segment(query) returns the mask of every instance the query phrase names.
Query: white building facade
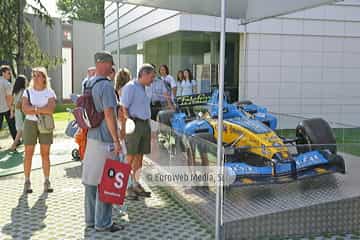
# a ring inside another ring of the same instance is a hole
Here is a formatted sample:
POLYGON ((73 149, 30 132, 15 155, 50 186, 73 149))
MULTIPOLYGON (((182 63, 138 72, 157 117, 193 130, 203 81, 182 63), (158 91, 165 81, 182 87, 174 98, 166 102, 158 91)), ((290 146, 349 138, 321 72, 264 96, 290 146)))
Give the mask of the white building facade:
MULTIPOLYGON (((225 86, 236 91, 237 96, 241 99, 249 99, 258 104, 266 106, 273 112, 306 117, 323 117, 330 121, 360 126, 360 0, 346 0, 342 2, 323 6, 257 22, 245 26, 240 24, 239 20, 227 19, 227 38, 225 86)), ((130 67, 134 75, 139 64, 146 62, 168 65, 173 76, 179 69, 192 68, 193 64, 218 63, 220 19, 216 17, 190 14, 127 4, 119 4, 119 20, 117 16, 117 3, 105 2, 105 48, 113 53, 117 60, 118 38, 117 26, 119 23, 120 45, 120 66, 130 67)))

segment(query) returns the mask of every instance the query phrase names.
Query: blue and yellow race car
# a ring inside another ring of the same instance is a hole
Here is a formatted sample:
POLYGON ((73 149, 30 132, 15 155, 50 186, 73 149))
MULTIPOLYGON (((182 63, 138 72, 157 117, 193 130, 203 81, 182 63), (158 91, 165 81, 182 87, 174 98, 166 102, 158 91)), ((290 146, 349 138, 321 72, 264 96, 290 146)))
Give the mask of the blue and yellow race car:
MULTIPOLYGON (((338 172, 345 173, 345 165, 343 157, 337 154, 336 141, 332 130, 327 122, 320 118, 301 120, 295 130, 296 137, 291 139, 280 136, 276 133, 277 123, 277 118, 265 108, 246 101, 233 104, 228 103, 225 97, 223 112, 223 143, 225 158, 225 168, 236 175, 235 185, 243 185, 287 182, 292 180, 338 172)), ((187 157, 193 156, 197 144, 200 152, 206 152, 208 148, 203 143, 215 144, 217 138, 218 90, 211 95, 202 94, 176 98, 177 109, 160 111, 157 118, 160 123, 171 127, 176 139, 181 142, 184 152, 191 152, 187 157), (194 106, 200 105, 204 114, 195 114, 194 106), (204 139, 202 143, 195 143, 195 139, 204 139)))

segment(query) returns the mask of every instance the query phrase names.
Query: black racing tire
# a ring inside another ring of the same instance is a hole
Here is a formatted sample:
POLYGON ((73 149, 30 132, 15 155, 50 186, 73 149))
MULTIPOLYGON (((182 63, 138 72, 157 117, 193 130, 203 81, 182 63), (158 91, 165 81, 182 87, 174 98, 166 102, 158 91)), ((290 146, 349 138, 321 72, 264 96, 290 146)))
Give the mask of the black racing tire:
POLYGON ((242 101, 235 102, 237 103, 235 104, 239 106, 244 105, 249 105, 253 104, 252 101, 248 100, 244 100, 242 101))
POLYGON ((239 101, 234 103, 237 107, 241 109, 245 106, 253 104, 250 100, 242 100, 244 101, 239 101))
POLYGON ((344 158, 341 156, 336 154, 332 154, 326 159, 328 159, 330 164, 334 166, 336 166, 337 171, 343 174, 345 174, 346 173, 345 162, 344 158))
POLYGON ((170 143, 170 139, 172 135, 171 124, 171 119, 173 116, 175 112, 176 111, 170 110, 163 110, 159 111, 156 117, 157 122, 159 123, 158 134, 159 145, 164 149, 170 150, 171 149, 165 146, 170 143))
POLYGON ((171 119, 173 116, 175 112, 174 110, 162 110, 158 112, 157 116, 157 120, 158 122, 167 126, 171 126, 171 119))
POLYGON ((301 121, 298 125, 296 129, 297 145, 297 149, 298 153, 302 153, 314 150, 329 150, 331 153, 336 154, 337 150, 336 144, 336 140, 333 132, 328 122, 323 119, 319 118, 315 118, 313 119, 309 119, 301 121))
POLYGON ((214 136, 209 133, 205 132, 200 132, 202 133, 196 133, 192 136, 196 137, 206 140, 212 143, 215 143, 216 145, 217 142, 214 136))
POLYGON ((193 135, 193 139, 194 139, 191 144, 196 147, 199 151, 200 152, 208 152, 208 151, 210 147, 208 143, 206 142, 209 142, 213 144, 216 144, 217 142, 213 135, 209 134, 211 133, 202 132, 201 133, 197 133, 193 135), (196 141, 195 138, 199 138, 206 141, 196 141))
POLYGON ((208 166, 208 162, 207 157, 203 159, 203 154, 207 154, 209 151, 209 142, 214 143, 216 143, 216 139, 209 133, 203 132, 201 133, 197 133, 189 137, 184 136, 182 140, 185 149, 187 160, 189 166, 193 166, 196 165, 195 156, 196 149, 200 153, 201 161, 202 166, 208 166), (201 141, 201 140, 205 140, 206 141, 201 141))

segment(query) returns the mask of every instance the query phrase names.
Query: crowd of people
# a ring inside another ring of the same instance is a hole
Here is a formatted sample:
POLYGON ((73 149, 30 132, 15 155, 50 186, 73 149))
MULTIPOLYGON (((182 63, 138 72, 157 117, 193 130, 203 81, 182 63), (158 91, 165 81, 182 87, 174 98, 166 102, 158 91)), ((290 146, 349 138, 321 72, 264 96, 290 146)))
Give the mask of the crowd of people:
MULTIPOLYGON (((140 173, 143 163, 143 156, 151 152, 151 136, 150 119, 154 117, 160 109, 173 108, 174 99, 178 96, 189 95, 196 93, 196 84, 189 69, 178 72, 176 81, 169 73, 168 65, 160 65, 157 76, 156 66, 151 64, 145 64, 140 68, 137 77, 133 79, 128 69, 122 68, 116 71, 112 56, 109 52, 104 51, 94 54, 95 66, 88 68, 87 75, 82 84, 82 91, 90 88, 93 101, 97 112, 104 112, 104 118, 98 127, 88 129, 86 133, 86 145, 82 167, 82 180, 85 190, 85 222, 87 228, 93 228, 98 231, 107 231, 114 232, 125 228, 112 222, 112 205, 99 200, 99 192, 98 188, 106 159, 119 159, 121 155, 126 153, 125 161, 132 167, 126 193, 126 200, 137 200, 141 197, 151 197, 151 192, 146 191, 140 182, 140 173), (135 130, 130 134, 125 132, 127 118, 135 122, 135 130), (112 145, 113 151, 108 151, 112 145)), ((46 69, 43 67, 33 68, 30 82, 23 74, 17 77, 14 86, 10 82, 12 69, 8 66, 2 66, 0 70, 0 129, 1 129, 4 116, 8 124, 8 128, 14 141, 9 150, 16 150, 17 146, 23 143, 25 147, 24 156, 24 193, 29 194, 33 192, 30 179, 32 160, 36 144, 40 143, 40 153, 42 161, 44 180, 44 191, 49 193, 54 191, 50 183, 50 147, 53 142, 53 129, 44 129, 39 120, 47 118, 52 119, 56 104, 56 95, 50 86, 46 69)))
MULTIPOLYGON (((126 162, 130 164, 132 170, 127 188, 126 195, 126 200, 138 200, 139 197, 151 197, 151 193, 144 189, 139 180, 140 175, 139 172, 142 167, 142 163, 144 154, 149 154, 151 150, 151 137, 150 120, 151 114, 150 107, 151 99, 145 90, 151 86, 155 77, 155 68, 147 63, 140 68, 137 79, 132 79, 129 69, 123 68, 116 72, 113 66, 113 59, 110 53, 106 52, 99 52, 95 54, 95 74, 89 72, 87 78, 83 82, 83 88, 92 87, 92 96, 97 112, 104 112, 104 118, 99 127, 89 129, 87 133, 87 140, 82 170, 82 182, 85 187, 85 222, 87 228, 94 228, 98 231, 108 231, 113 232, 121 230, 125 227, 117 224, 112 221, 112 205, 104 202, 100 201, 98 187, 101 181, 102 171, 104 167, 106 159, 118 159, 126 148, 126 162), (125 129, 126 119, 132 119, 135 123, 135 128, 134 132, 130 134, 126 134, 125 129), (108 150, 111 145, 114 151, 108 150)), ((89 71, 93 69, 89 67, 89 71)))
MULTIPOLYGON (((191 70, 187 69, 178 71, 176 80, 169 74, 169 70, 167 65, 164 64, 159 66, 159 76, 155 77, 155 78, 152 84, 146 88, 147 93, 151 101, 151 118, 155 121, 158 112, 163 109, 170 108, 174 108, 174 101, 175 97, 191 95, 198 93, 197 88, 197 82, 193 78, 191 70)), ((152 65, 155 69, 156 69, 156 65, 152 65)))

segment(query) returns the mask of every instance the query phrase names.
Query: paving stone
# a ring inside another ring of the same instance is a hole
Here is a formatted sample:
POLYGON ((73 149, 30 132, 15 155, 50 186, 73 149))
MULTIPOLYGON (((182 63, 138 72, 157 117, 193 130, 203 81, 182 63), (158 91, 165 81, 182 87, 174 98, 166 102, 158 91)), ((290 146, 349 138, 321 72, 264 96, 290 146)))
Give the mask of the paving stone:
POLYGON ((50 194, 42 194, 43 180, 41 169, 33 171, 31 178, 34 193, 26 195, 22 194, 23 184, 23 178, 21 174, 0 178, 0 239, 32 239, 36 240, 53 239, 123 239, 182 239, 175 237, 183 235, 186 230, 186 236, 193 236, 199 239, 211 239, 211 233, 207 231, 199 231, 201 227, 197 219, 188 216, 186 211, 163 191, 157 188, 145 188, 153 193, 151 198, 138 201, 127 202, 128 210, 127 215, 121 215, 118 209, 113 211, 114 219, 121 224, 126 225, 126 230, 115 233, 98 233, 94 231, 85 231, 83 202, 84 196, 84 190, 79 177, 81 172, 80 163, 74 162, 51 167, 51 179, 55 192, 50 194), (183 219, 187 222, 181 221, 169 221, 173 219, 183 219), (186 229, 181 227, 186 222, 186 229))

